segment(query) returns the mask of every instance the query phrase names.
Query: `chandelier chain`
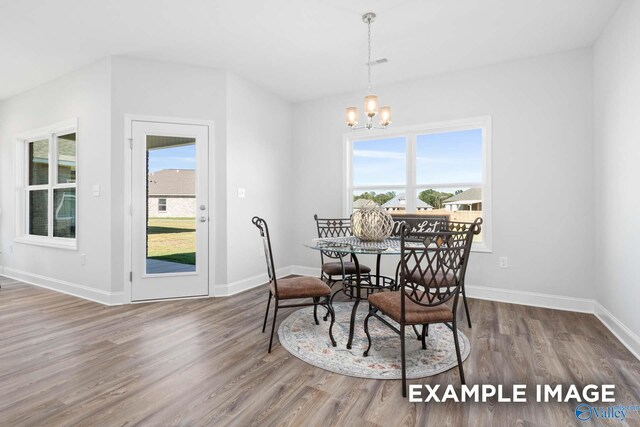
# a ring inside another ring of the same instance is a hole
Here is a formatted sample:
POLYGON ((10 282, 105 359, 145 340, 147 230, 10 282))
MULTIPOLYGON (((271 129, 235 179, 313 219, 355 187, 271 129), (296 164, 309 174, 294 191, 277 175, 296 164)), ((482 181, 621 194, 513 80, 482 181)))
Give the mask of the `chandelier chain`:
POLYGON ((368 67, 368 86, 367 90, 370 94, 372 88, 371 83, 371 18, 369 18, 368 21, 368 59, 367 63, 368 67))

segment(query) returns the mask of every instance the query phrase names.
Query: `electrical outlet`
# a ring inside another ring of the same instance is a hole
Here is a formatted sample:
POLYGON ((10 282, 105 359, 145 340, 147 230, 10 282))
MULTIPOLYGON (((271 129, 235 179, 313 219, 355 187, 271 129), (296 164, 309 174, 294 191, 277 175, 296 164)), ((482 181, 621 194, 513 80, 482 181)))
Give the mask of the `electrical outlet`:
POLYGON ((246 196, 246 189, 244 188, 238 188, 237 191, 237 197, 240 198, 245 198, 246 196))
POLYGON ((499 267, 502 268, 508 268, 508 258, 505 256, 499 258, 499 267))
POLYGON ((86 254, 81 254, 80 257, 81 261, 81 265, 84 266, 86 263, 86 254))

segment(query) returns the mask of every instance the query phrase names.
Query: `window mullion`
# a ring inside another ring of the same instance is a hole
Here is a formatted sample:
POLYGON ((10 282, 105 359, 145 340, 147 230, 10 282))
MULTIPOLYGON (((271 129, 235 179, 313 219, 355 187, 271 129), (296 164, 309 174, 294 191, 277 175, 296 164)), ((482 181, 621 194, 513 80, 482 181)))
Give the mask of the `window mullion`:
POLYGON ((54 186, 58 183, 58 146, 57 148, 58 142, 58 134, 54 134, 52 137, 53 141, 51 145, 51 165, 52 176, 51 185, 54 186))
POLYGON ((78 184, 74 183, 61 183, 63 184, 59 184, 53 185, 53 189, 63 189, 76 188, 78 184))
POLYGON ((25 188, 24 195, 24 209, 23 222, 24 220, 23 232, 26 236, 30 234, 30 205, 29 201, 30 197, 30 190, 29 188, 25 188))
POLYGON ((47 190, 49 187, 48 183, 47 185, 38 185, 26 186, 25 189, 28 190, 34 191, 37 190, 47 190))
POLYGON ((26 190, 24 194, 23 207, 24 211, 23 219, 24 223, 23 228, 23 232, 26 236, 30 234, 30 225, 29 216, 30 218, 29 186, 30 182, 29 177, 29 171, 30 167, 29 162, 29 142, 25 140, 23 143, 23 156, 20 167, 24 169, 22 174, 24 187, 26 190))
POLYGON ((48 204, 47 212, 48 226, 48 237, 51 238, 53 237, 53 205, 54 207, 53 198, 53 185, 56 173, 55 169, 58 165, 54 165, 54 158, 54 154, 56 151, 54 146, 56 139, 55 134, 51 134, 49 141, 49 151, 48 155, 49 167, 48 204))
POLYGON ((416 190, 416 141, 415 133, 410 133, 406 136, 407 140, 407 156, 406 154, 407 163, 406 170, 407 168, 406 187, 406 212, 409 213, 417 212, 416 199, 417 195, 416 190))
POLYGON ((344 205, 343 208, 344 212, 343 213, 345 216, 349 216, 353 210, 353 190, 354 186, 353 179, 353 140, 345 138, 346 143, 345 164, 346 168, 344 178, 346 185, 346 196, 343 200, 344 205))

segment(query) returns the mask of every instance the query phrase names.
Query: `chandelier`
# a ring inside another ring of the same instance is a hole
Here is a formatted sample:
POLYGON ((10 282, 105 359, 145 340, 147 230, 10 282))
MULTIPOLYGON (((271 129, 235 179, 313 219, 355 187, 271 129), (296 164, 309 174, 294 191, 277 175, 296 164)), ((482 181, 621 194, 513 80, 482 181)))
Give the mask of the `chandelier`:
POLYGON ((358 126, 358 108, 353 106, 346 108, 346 121, 351 130, 364 129, 385 129, 391 122, 391 106, 379 106, 378 96, 372 93, 371 76, 371 68, 372 64, 371 57, 371 25, 375 20, 376 14, 372 12, 363 14, 362 18, 363 22, 367 24, 368 28, 368 60, 367 64, 368 70, 368 83, 367 94, 364 99, 364 110, 366 117, 366 124, 358 126), (379 125, 374 125, 373 118, 379 114, 379 125))

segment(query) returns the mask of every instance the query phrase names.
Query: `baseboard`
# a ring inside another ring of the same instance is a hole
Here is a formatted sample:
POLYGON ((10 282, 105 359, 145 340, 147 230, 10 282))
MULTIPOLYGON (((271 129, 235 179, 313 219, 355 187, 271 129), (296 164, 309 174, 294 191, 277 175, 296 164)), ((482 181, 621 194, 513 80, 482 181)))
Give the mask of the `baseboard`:
POLYGON ((599 302, 595 302, 595 307, 594 314, 618 339, 635 357, 640 360, 640 337, 637 335, 612 314, 603 306, 599 302))
MULTIPOLYGON (((3 270, 2 275, 15 280, 56 291, 110 306, 115 305, 120 305, 124 303, 124 292, 108 292, 69 282, 6 267, 3 270)), ((234 295, 254 288, 263 285, 269 281, 267 274, 264 273, 227 284, 214 286, 214 297, 221 297, 234 295)), ((276 270, 277 277, 283 277, 292 274, 292 267, 288 266, 276 270)))
POLYGON ((523 305, 567 311, 590 313, 594 313, 594 300, 590 299, 563 296, 550 294, 522 291, 509 290, 498 288, 470 285, 466 285, 466 295, 471 298, 500 302, 523 305))
MULTIPOLYGON (((214 286, 214 297, 221 297, 234 295, 254 288, 265 284, 269 282, 268 274, 264 273, 223 285, 214 286)), ((292 274, 292 266, 288 266, 276 270, 276 277, 283 277, 292 274)))
POLYGON ((320 268, 311 267, 307 267, 294 265, 290 267, 291 269, 291 274, 298 275, 318 277, 320 277, 321 272, 320 268))
POLYGON ((124 298, 123 292, 109 292, 92 288, 85 286, 44 276, 26 272, 8 267, 3 268, 3 275, 9 278, 40 287, 56 291, 110 306, 123 304, 124 298))

